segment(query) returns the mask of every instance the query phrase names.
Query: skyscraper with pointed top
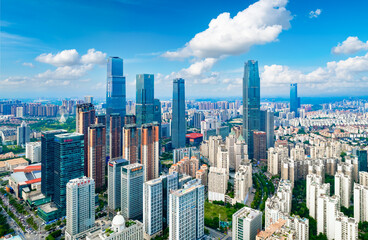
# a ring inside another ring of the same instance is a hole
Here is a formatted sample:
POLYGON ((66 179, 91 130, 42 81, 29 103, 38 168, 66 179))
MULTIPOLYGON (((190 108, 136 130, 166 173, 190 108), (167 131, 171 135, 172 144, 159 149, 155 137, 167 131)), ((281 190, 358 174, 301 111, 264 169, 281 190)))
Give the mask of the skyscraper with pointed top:
POLYGON ((253 157, 253 132, 260 130, 260 80, 258 66, 258 61, 250 60, 245 63, 244 71, 243 84, 243 135, 246 142, 248 146, 248 150, 249 158, 252 159, 253 157))
POLYGON ((173 80, 173 96, 172 119, 171 129, 172 135, 172 144, 173 148, 180 148, 185 147, 186 122, 185 119, 185 83, 184 79, 180 78, 173 80))

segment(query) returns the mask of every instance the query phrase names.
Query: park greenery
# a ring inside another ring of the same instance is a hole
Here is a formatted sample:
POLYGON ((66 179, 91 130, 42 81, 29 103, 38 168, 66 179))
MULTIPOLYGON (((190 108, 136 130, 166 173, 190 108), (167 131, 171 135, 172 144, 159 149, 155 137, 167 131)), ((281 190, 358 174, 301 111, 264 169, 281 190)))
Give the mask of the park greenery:
POLYGON ((359 239, 365 240, 368 240, 368 223, 366 220, 365 222, 361 222, 358 224, 359 236, 358 235, 359 239))
POLYGON ((56 239, 61 236, 62 232, 61 230, 57 230, 49 234, 46 238, 46 240, 52 240, 56 239))
POLYGON ((219 226, 219 220, 226 222, 231 222, 232 220, 232 215, 237 211, 246 205, 239 203, 234 204, 236 205, 232 205, 229 203, 225 203, 222 201, 213 201, 212 203, 206 200, 205 202, 205 206, 204 213, 205 213, 204 220, 204 225, 210 228, 217 229, 219 226))
MULTIPOLYGON (((0 236, 4 236, 13 232, 14 232, 14 230, 10 228, 9 224, 7 222, 7 218, 2 214, 0 214, 0 236)), ((1 207, 0 209, 1 213, 3 209, 1 207)))
POLYGON ((69 132, 75 132, 76 126, 76 121, 75 117, 70 117, 64 122, 66 123, 62 123, 56 120, 52 119, 48 119, 42 120, 36 123, 30 124, 30 128, 33 130, 38 132, 43 131, 51 130, 64 129, 68 131, 69 132))

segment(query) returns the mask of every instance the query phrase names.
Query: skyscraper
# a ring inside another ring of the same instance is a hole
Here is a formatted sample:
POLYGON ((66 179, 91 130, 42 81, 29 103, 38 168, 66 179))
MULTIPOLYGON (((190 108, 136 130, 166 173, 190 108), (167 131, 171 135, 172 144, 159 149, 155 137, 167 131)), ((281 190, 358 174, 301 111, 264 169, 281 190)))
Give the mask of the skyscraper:
POLYGON ((109 141, 110 159, 118 158, 122 156, 121 135, 122 134, 121 127, 121 118, 120 114, 116 113, 111 113, 110 116, 110 128, 109 141))
POLYGON ((254 158, 253 157, 253 132, 260 130, 260 80, 258 68, 258 61, 250 60, 245 63, 244 71, 243 86, 243 136, 245 139, 248 146, 248 154, 250 159, 254 158))
POLYGON ((123 159, 114 159, 109 161, 108 166, 108 207, 110 212, 114 213, 116 209, 120 209, 121 207, 121 177, 122 167, 128 165, 129 163, 127 160, 123 159))
POLYGON ((26 144, 26 143, 30 142, 30 129, 26 122, 22 121, 21 126, 18 126, 17 129, 17 145, 20 146, 25 146, 26 144))
POLYGON ((161 104, 160 100, 155 98, 154 101, 154 116, 153 121, 154 121, 160 124, 161 126, 161 104))
POLYGON ((56 141, 54 140, 56 135, 66 133, 66 130, 52 130, 48 131, 42 132, 41 137, 41 192, 46 196, 53 196, 54 192, 54 178, 55 148, 56 141))
POLYGON ((185 83, 184 79, 179 78, 173 80, 173 96, 172 119, 171 127, 172 139, 172 147, 175 148, 180 148, 185 147, 186 122, 185 117, 185 83))
POLYGON ((85 177, 70 180, 66 186, 66 196, 67 200, 66 211, 66 217, 67 221, 65 234, 66 240, 72 240, 74 236, 80 233, 85 231, 94 226, 95 218, 95 184, 93 179, 85 177))
POLYGON ((201 239, 204 234, 204 206, 205 198, 204 185, 201 185, 201 179, 194 179, 185 184, 183 189, 171 192, 170 196, 169 209, 170 207, 169 215, 169 239, 201 239))
POLYGON ((358 162, 358 171, 364 171, 364 172, 368 171, 368 167, 367 164, 368 166, 367 150, 366 150, 360 149, 362 150, 357 150, 358 162))
POLYGON ((143 194, 144 172, 144 165, 137 163, 132 164, 128 165, 122 167, 121 178, 121 208, 122 214, 125 218, 139 220, 143 219, 143 194))
POLYGON ((65 215, 66 197, 66 186, 68 182, 72 179, 79 178, 84 176, 84 138, 83 134, 77 133, 63 133, 55 136, 55 147, 54 151, 55 153, 54 166, 54 170, 53 174, 54 178, 54 201, 60 210, 61 216, 65 215))
POLYGON ((138 144, 139 140, 138 131, 136 124, 128 124, 124 126, 123 131, 123 158, 127 159, 130 163, 130 164, 138 162, 138 156, 139 148, 138 150, 139 145, 138 144))
POLYGON ((156 123, 152 123, 150 124, 146 124, 142 125, 141 130, 141 162, 145 168, 145 182, 159 177, 159 125, 156 123))
POLYGON ((161 233, 167 226, 168 222, 169 208, 168 209, 170 190, 178 190, 179 179, 178 174, 175 172, 169 175, 160 176, 160 178, 153 179, 144 183, 143 221, 145 228, 145 235, 151 238, 161 233))
POLYGON ((76 132, 84 135, 84 176, 86 176, 90 177, 88 174, 89 165, 88 156, 89 149, 88 148, 88 130, 89 126, 95 123, 95 110, 93 104, 89 103, 85 103, 83 104, 78 104, 76 108, 76 132))
POLYGON ((126 113, 126 80, 123 74, 123 59, 116 57, 109 57, 107 63, 107 80, 106 103, 106 112, 108 117, 111 113, 115 113, 120 115, 122 121, 126 113))
POLYGON ((295 116, 298 117, 298 108, 300 108, 300 98, 298 97, 297 84, 298 83, 294 83, 290 84, 290 112, 295 112, 295 116))
POLYGON ((136 121, 138 129, 142 124, 148 123, 152 123, 154 120, 154 74, 137 74, 136 79, 136 121))
POLYGON ((88 151, 88 176, 94 180, 96 189, 101 189, 105 184, 105 176, 106 142, 106 129, 104 125, 100 124, 94 124, 89 127, 88 151))

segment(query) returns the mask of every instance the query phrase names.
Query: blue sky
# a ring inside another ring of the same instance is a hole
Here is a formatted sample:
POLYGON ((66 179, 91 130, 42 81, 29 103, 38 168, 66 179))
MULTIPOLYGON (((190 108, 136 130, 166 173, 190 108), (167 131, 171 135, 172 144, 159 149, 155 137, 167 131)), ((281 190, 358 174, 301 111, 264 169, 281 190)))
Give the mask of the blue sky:
POLYGON ((258 60, 261 74, 261 97, 287 96, 289 82, 298 82, 301 96, 365 96, 368 89, 368 20, 366 13, 368 2, 361 0, 344 1, 318 0, 265 0, 253 1, 245 0, 219 1, 128 0, 55 1, 1 0, 1 33, 0 98, 47 97, 81 97, 85 95, 105 97, 106 67, 105 60, 107 56, 118 56, 124 59, 124 70, 127 80, 127 98, 135 98, 135 75, 139 73, 155 73, 155 96, 165 100, 172 96, 172 79, 176 77, 186 78, 186 98, 221 97, 241 97, 241 81, 244 62, 249 59, 258 60))

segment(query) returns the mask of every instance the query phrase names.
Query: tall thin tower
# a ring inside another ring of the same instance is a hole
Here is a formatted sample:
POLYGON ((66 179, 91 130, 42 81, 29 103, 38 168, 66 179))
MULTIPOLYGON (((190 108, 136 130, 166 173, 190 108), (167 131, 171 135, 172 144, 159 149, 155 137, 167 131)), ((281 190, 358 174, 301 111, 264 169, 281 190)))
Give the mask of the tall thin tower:
POLYGON ((172 135, 172 144, 173 148, 180 148, 185 147, 186 122, 185 119, 185 83, 184 79, 179 78, 173 80, 173 98, 172 119, 172 123, 171 127, 172 135))
POLYGON ((251 160, 253 157, 253 131, 260 131, 260 80, 258 68, 258 61, 250 60, 245 63, 244 71, 243 86, 243 135, 248 146, 248 153, 251 160))
POLYGON ((294 112, 296 117, 298 117, 298 108, 300 108, 300 98, 298 96, 298 90, 297 83, 294 83, 290 84, 290 112, 294 112))
POLYGON ((106 112, 108 117, 112 113, 116 113, 120 114, 122 120, 126 114, 126 80, 123 74, 123 59, 116 57, 109 57, 107 63, 107 80, 106 103, 106 112))

